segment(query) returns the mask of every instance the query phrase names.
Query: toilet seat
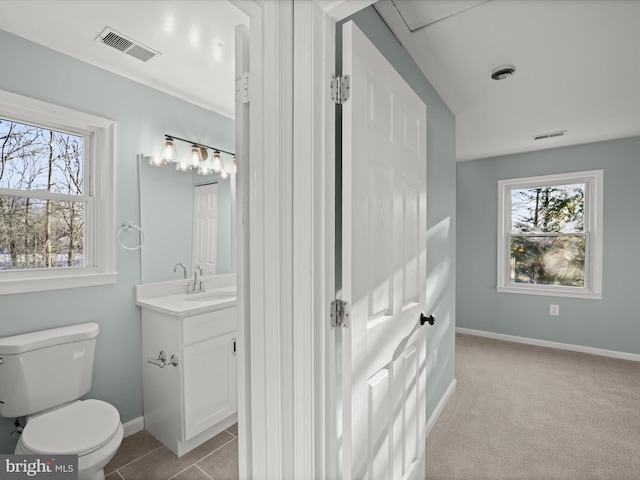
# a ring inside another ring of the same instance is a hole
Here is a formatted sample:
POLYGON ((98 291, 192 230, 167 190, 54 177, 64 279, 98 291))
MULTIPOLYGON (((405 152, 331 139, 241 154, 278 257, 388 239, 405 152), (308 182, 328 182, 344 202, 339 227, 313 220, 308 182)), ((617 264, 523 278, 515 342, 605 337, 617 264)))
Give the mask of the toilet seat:
POLYGON ((118 410, 110 404, 99 400, 90 399, 76 402, 61 408, 38 416, 29 420, 21 436, 21 441, 24 447, 35 454, 74 454, 80 456, 93 452, 101 447, 111 440, 118 430, 120 423, 120 418, 118 410))

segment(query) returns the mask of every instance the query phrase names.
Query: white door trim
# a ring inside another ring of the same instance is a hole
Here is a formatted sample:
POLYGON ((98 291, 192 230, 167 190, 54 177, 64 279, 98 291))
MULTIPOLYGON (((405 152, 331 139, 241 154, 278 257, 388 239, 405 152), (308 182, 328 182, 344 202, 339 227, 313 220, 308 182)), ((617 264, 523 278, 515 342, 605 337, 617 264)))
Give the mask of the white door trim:
MULTIPOLYGON (((250 478, 252 469, 251 460, 251 419, 250 350, 248 346, 250 331, 247 314, 249 305, 250 291, 248 287, 248 246, 249 229, 247 196, 245 192, 249 192, 249 168, 250 164, 249 131, 250 103, 245 103, 237 95, 235 101, 236 165, 236 255, 237 323, 237 390, 238 412, 238 458, 240 478, 250 478)), ((235 37, 235 71, 237 76, 250 73, 250 32, 247 25, 236 26, 235 37)))
POLYGON ((293 332, 294 382, 295 389, 294 418, 295 457, 293 478, 334 478, 327 466, 335 463, 335 447, 336 429, 331 417, 332 405, 335 401, 332 331, 329 325, 329 305, 335 290, 335 199, 334 104, 330 101, 329 82, 334 64, 335 22, 314 2, 294 2, 294 174, 293 178, 294 220, 294 328, 293 332))
POLYGON ((292 296, 292 157, 293 1, 234 0, 234 4, 250 16, 249 139, 250 162, 243 174, 247 179, 242 192, 246 224, 238 224, 242 245, 238 245, 238 252, 244 252, 242 270, 238 272, 239 302, 243 311, 239 331, 239 384, 241 397, 239 401, 239 442, 240 478, 265 479, 290 478, 294 439, 291 438, 293 389, 291 383, 292 348, 291 341, 293 301, 292 296))
POLYGON ((328 303, 334 292, 334 197, 335 191, 334 112, 329 100, 329 79, 334 67, 335 47, 335 22, 371 4, 373 0, 341 0, 287 1, 232 0, 250 19, 250 91, 249 148, 251 156, 241 194, 247 202, 244 217, 238 201, 238 237, 239 242, 238 278, 240 318, 239 339, 239 436, 240 478, 267 479, 306 478, 332 478, 336 476, 334 442, 337 427, 332 420, 335 406, 335 338, 328 326, 328 303))
POLYGON ((335 44, 336 22, 371 4, 376 0, 315 0, 294 2, 293 72, 294 84, 293 109, 293 243, 294 247, 293 270, 293 349, 292 354, 294 399, 292 441, 291 447, 294 459, 290 478, 320 478, 331 479, 339 477, 336 441, 338 434, 336 407, 336 382, 335 331, 329 327, 329 304, 336 294, 335 275, 335 192, 335 106, 330 99, 330 79, 335 70, 335 44))

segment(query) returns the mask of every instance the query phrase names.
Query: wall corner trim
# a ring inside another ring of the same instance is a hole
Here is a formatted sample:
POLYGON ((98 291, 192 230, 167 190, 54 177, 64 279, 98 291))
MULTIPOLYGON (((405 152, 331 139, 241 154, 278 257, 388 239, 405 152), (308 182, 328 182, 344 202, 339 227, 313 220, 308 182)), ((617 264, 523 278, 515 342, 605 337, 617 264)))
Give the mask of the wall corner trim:
POLYGON ((429 418, 426 425, 425 432, 425 439, 429 434, 450 398, 454 391, 458 381, 454 378, 451 382, 449 386, 441 398, 436 407, 429 418))
POLYGON ((496 333, 479 330, 457 327, 455 332, 459 333, 480 336, 494 339, 544 347, 578 352, 607 357, 638 362, 640 362, 640 354, 638 354, 601 349, 592 347, 583 346, 529 338, 496 333))
POLYGON ((127 437, 136 433, 144 429, 144 419, 142 415, 138 417, 123 424, 124 430, 124 437, 127 437))

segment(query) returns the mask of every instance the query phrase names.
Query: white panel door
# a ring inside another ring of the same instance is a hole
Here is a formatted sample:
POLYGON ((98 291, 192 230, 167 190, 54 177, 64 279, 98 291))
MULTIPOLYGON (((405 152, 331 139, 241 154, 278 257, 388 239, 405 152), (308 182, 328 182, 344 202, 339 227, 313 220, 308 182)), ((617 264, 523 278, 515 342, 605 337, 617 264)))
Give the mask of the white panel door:
POLYGON ((194 211, 192 261, 192 272, 197 265, 201 265, 205 276, 216 274, 217 225, 217 184, 200 185, 195 187, 194 192, 194 211))
POLYGON ((342 298, 352 304, 350 327, 342 329, 342 473, 344 479, 395 480, 424 478, 425 470, 424 458, 426 358, 425 328, 421 326, 420 317, 425 305, 426 269, 426 106, 360 30, 351 21, 343 26, 343 73, 350 76, 351 98, 343 104, 342 267, 342 298))

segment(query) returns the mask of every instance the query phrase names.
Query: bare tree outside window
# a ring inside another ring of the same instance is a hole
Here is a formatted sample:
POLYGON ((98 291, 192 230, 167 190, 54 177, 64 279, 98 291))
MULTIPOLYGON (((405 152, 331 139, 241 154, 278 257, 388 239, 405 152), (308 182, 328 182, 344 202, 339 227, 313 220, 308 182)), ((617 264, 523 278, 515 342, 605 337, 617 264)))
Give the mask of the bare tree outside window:
POLYGON ((83 197, 84 162, 83 158, 84 138, 80 136, 16 122, 0 118, 0 270, 15 270, 85 266, 84 250, 86 202, 83 197))

